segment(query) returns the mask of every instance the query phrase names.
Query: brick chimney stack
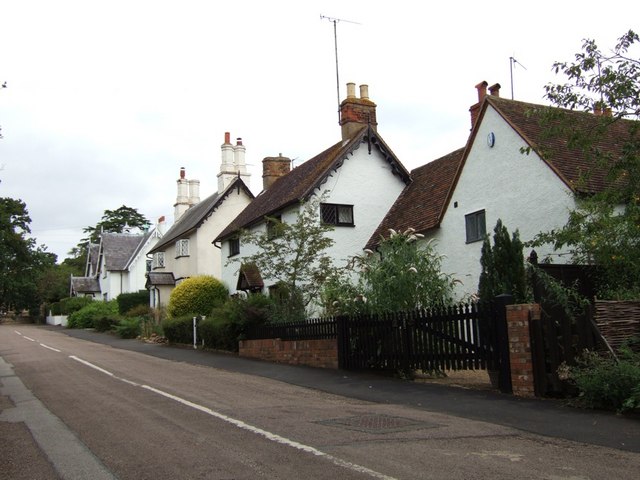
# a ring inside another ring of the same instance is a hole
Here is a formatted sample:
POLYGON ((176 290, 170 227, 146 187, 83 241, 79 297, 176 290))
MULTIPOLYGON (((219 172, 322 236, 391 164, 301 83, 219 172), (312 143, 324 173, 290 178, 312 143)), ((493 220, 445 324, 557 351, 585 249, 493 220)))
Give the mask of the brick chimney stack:
MULTIPOLYGON (((478 97, 478 102, 470 107, 469 111, 471 115, 471 128, 473 129, 478 117, 481 105, 483 101, 486 96, 488 83, 486 81, 482 81, 474 87, 477 89, 478 97)), ((497 91, 499 94, 499 86, 497 83, 498 87, 497 91)), ((495 88, 495 85, 492 87, 490 88, 495 88)))
POLYGON ((264 191, 271 187, 278 178, 287 174, 291 171, 291 160, 285 156, 284 158, 280 152, 279 157, 265 157, 262 162, 263 164, 263 191, 264 191))
POLYGON ((347 83, 347 98, 343 100, 340 106, 340 122, 342 133, 342 139, 345 140, 352 138, 356 132, 360 130, 363 126, 369 125, 377 131, 376 104, 369 99, 368 85, 360 85, 360 99, 355 96, 355 83, 347 83))

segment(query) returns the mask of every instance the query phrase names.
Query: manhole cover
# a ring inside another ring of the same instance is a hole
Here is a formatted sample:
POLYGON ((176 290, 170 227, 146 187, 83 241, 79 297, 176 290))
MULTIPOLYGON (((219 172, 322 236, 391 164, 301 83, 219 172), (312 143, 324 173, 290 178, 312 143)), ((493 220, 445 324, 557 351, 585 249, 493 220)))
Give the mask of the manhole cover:
POLYGON ((362 415, 349 417, 319 421, 316 423, 369 433, 382 434, 406 431, 417 429, 438 427, 439 425, 434 423, 414 420, 406 418, 384 415, 362 415))

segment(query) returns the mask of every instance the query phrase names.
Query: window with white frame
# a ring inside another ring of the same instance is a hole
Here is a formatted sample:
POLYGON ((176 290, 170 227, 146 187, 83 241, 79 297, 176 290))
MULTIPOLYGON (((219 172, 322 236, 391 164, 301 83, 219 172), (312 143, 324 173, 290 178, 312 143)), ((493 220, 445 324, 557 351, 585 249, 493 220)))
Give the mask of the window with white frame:
POLYGON ((471 243, 483 240, 486 234, 486 229, 485 210, 481 210, 465 215, 466 239, 466 243, 471 243))
POLYGON ((341 226, 354 226, 353 205, 330 204, 324 203, 320 205, 322 222, 326 224, 341 226))
POLYGON ((187 239, 181 239, 176 242, 175 246, 176 252, 176 258, 185 256, 189 256, 189 240, 187 239))
POLYGON ((158 252, 153 255, 153 268, 164 268, 165 264, 165 261, 164 252, 158 252))

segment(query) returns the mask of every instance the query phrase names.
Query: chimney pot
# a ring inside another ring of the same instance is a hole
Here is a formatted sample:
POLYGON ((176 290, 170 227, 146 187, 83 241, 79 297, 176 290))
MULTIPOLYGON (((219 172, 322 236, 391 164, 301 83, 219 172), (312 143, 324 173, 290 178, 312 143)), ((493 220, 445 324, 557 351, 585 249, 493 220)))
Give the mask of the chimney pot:
POLYGON ((347 98, 354 98, 356 97, 355 92, 355 83, 349 82, 351 83, 347 83, 347 98))
POLYGON ((495 84, 489 87, 489 91, 492 96, 500 97, 498 96, 500 96, 499 92, 501 87, 502 86, 498 83, 495 84))
POLYGON ((181 167, 180 170, 180 178, 183 179, 185 178, 186 174, 186 172, 185 167, 181 167))
POLYGON ((242 140, 242 139, 243 138, 239 137, 238 136, 236 145, 239 146, 243 145, 242 140))
POLYGON ((364 84, 362 85, 360 85, 360 98, 368 100, 369 99, 368 86, 369 85, 364 84))
POLYGON ((224 141, 225 144, 230 144, 230 132, 225 132, 224 141))
POLYGON ((488 84, 486 81, 483 81, 478 84, 474 87, 477 89, 478 95, 478 103, 481 103, 485 97, 488 84))
POLYGON ((164 223, 165 221, 165 217, 164 215, 158 218, 158 223, 164 223))

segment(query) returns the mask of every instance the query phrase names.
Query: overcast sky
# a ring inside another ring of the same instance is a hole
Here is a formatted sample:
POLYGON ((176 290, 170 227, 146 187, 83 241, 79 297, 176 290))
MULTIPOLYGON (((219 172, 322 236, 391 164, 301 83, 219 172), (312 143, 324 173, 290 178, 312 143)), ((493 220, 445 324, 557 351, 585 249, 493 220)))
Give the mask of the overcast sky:
POLYGON ((224 131, 243 138, 252 175, 251 187, 255 194, 261 190, 261 159, 281 153, 302 163, 339 140, 333 24, 320 15, 345 20, 337 23, 341 100, 346 95, 345 83, 369 84, 370 99, 377 103, 378 131, 409 170, 465 145, 470 126, 469 107, 478 100, 474 86, 481 81, 502 84, 501 96, 511 98, 510 56, 519 62, 513 70, 513 96, 519 100, 544 104, 544 84, 562 80, 550 71, 554 60, 572 60, 585 38, 592 38, 608 50, 627 29, 640 30, 640 2, 546 1, 529 2, 326 0, 285 1, 111 0, 0 0, 0 81, 8 85, 0 91, 0 124, 4 138, 0 140, 0 196, 24 199, 31 217, 33 236, 62 260, 83 236, 82 228, 97 223, 105 210, 125 205, 136 208, 153 222, 163 214, 172 222, 179 167, 186 167, 187 177, 201 180, 201 199, 215 191, 224 131))

